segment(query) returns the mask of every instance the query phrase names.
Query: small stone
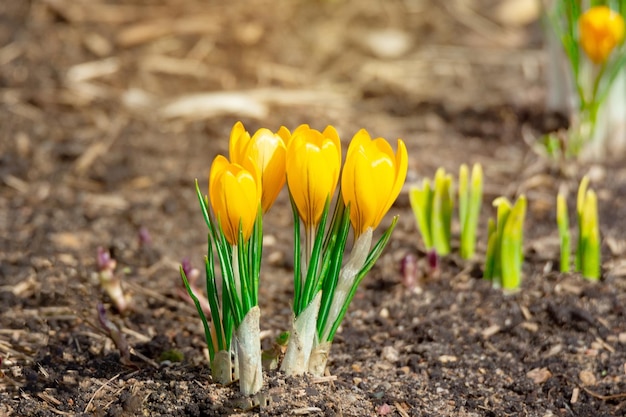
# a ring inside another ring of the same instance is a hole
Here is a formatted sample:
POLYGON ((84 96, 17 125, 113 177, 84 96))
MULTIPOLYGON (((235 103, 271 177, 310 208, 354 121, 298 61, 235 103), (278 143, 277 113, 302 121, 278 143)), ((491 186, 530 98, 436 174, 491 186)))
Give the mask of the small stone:
POLYGON ((272 235, 265 235, 264 237, 263 235, 262 243, 263 247, 271 247, 276 245, 277 241, 277 240, 276 236, 272 235))
POLYGON ((584 386, 591 386, 596 385, 596 378, 592 371, 586 370, 584 370, 579 373, 579 378, 584 386))
POLYGON ((495 15, 497 20, 506 26, 522 27, 534 22, 538 19, 541 13, 540 3, 532 0, 506 0, 499 3, 498 7, 495 8, 495 15))
POLYGON ((385 403, 378 407, 377 412, 377 414, 381 416, 385 416, 393 412, 393 411, 392 407, 385 403))
POLYGON ((389 318, 389 310, 386 308, 382 308, 379 314, 380 317, 385 319, 389 318))
POLYGON ((626 332, 622 332, 618 335, 618 339, 619 343, 624 344, 626 345, 626 332))
POLYGON ((389 362, 393 363, 398 361, 399 359, 399 354, 397 350, 394 347, 390 346, 385 346, 382 351, 381 354, 381 358, 389 362))
POLYGON ((577 387, 576 387, 572 390, 572 394, 570 399, 570 403, 573 404, 577 403, 579 397, 580 391, 581 390, 577 387))
POLYGON ((543 356, 547 357, 551 357, 558 354, 562 351, 563 347, 563 345, 559 344, 555 345, 543 356))
POLYGON ((600 351, 602 350, 604 346, 600 343, 596 341, 595 341, 591 343, 591 348, 595 350, 600 351))
POLYGON ((526 375, 529 379, 530 379, 536 384, 541 384, 546 382, 552 375, 550 371, 546 368, 542 368, 535 368, 529 371, 526 375))
POLYGON ((485 329, 481 332, 482 337, 486 339, 487 339, 494 335, 500 331, 500 326, 496 324, 494 324, 485 329))
POLYGON ((281 251, 274 251, 269 254, 267 259, 269 264, 273 266, 279 266, 284 264, 285 258, 284 253, 281 251))
POLYGON ((367 48, 377 57, 387 59, 400 57, 408 52, 412 46, 412 41, 410 35, 406 32, 395 29, 384 29, 382 30, 372 31, 362 38, 367 48))
POLYGON ((531 322, 523 322, 521 325, 523 328, 531 332, 537 332, 539 327, 537 323, 531 322))
POLYGON ((448 363, 455 362, 459 359, 455 356, 449 355, 442 355, 437 359, 442 363, 448 363))

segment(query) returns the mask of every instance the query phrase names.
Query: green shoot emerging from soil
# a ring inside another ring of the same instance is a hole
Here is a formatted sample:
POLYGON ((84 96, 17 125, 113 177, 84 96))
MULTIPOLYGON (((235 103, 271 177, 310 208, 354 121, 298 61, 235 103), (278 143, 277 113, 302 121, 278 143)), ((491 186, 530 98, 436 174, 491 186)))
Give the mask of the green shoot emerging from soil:
POLYGON ((523 229, 527 203, 525 196, 521 194, 514 206, 504 197, 495 198, 493 204, 497 209, 497 220, 489 219, 488 236, 488 243, 484 271, 484 279, 491 280, 494 286, 508 290, 519 290, 521 282, 523 255, 523 229))
POLYGON ((569 228, 568 210, 567 206, 566 197, 562 191, 557 194, 556 217, 560 240, 560 271, 565 273, 570 272, 570 261, 571 239, 569 228))
POLYGON ((469 170, 466 164, 460 166, 459 177, 459 219, 461 227, 460 243, 460 254, 463 259, 470 259, 475 255, 476 235, 482 201, 483 187, 483 179, 482 166, 479 164, 475 164, 472 169, 471 177, 469 177, 469 170))
POLYGON ((420 233, 427 251, 435 251, 438 255, 443 256, 450 253, 451 230, 451 225, 453 206, 453 180, 451 175, 446 173, 443 168, 439 168, 436 172, 433 182, 428 179, 424 179, 421 187, 413 187, 410 191, 409 197, 411 206, 415 216, 420 233))
POLYGON ((575 262, 576 271, 581 273, 587 279, 594 281, 599 280, 601 273, 601 265, 600 261, 601 255, 599 225, 598 219, 597 198, 595 192, 588 188, 589 183, 589 179, 586 175, 581 181, 578 191, 577 200, 577 214, 579 231, 575 262))

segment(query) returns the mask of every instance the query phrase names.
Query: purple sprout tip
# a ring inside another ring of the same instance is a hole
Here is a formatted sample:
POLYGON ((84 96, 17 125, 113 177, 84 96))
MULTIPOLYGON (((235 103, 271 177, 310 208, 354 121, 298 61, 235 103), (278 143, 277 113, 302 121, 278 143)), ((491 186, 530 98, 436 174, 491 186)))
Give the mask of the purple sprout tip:
POLYGON ((107 269, 110 261, 111 261, 111 257, 109 251, 106 250, 102 247, 98 247, 97 250, 97 263, 100 270, 102 270, 107 269))
POLYGON ((113 271, 116 266, 116 261, 111 256, 109 251, 101 247, 98 247, 97 252, 97 262, 98 268, 100 272, 109 271, 113 271))
POLYGON ((151 244, 152 243, 152 239, 149 231, 146 226, 142 226, 139 230, 138 235, 139 240, 139 244, 142 246, 147 246, 151 244))
POLYGON ((192 270, 192 266, 190 261, 188 258, 184 258, 181 263, 183 271, 187 277, 189 276, 192 270))
POLYGON ((418 270, 417 261, 417 257, 412 254, 408 254, 402 258, 400 266, 400 271, 402 278, 402 284, 409 289, 414 288, 417 284, 417 274, 418 270))
POLYGON ((438 269, 439 263, 439 257, 436 251, 434 250, 430 250, 427 255, 428 263, 431 270, 435 270, 438 269))

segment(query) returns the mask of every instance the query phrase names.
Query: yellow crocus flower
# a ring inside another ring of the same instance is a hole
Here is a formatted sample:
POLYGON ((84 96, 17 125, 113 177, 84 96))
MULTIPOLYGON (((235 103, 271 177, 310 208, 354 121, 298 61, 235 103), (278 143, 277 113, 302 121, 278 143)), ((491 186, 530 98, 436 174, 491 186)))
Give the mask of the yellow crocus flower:
POLYGON ((615 47, 623 41, 625 32, 625 26, 623 17, 618 13, 605 6, 596 6, 591 8, 581 15, 579 20, 580 40, 582 48, 590 59, 597 64, 605 62, 615 47))
POLYGON ((264 214, 270 209, 285 183, 286 155, 286 147, 290 134, 286 128, 282 127, 275 133, 265 128, 258 129, 251 138, 243 124, 239 121, 232 127, 229 145, 229 153, 231 162, 241 164, 249 158, 257 165, 260 171, 263 192, 262 197, 262 206, 264 214))
POLYGON ((242 165, 229 162, 223 155, 218 155, 214 160, 211 167, 209 178, 209 197, 213 211, 228 242, 232 245, 237 245, 240 224, 245 242, 250 238, 256 218, 259 205, 261 201, 262 189, 259 170, 250 160, 244 161, 242 165))
POLYGON ((363 129, 355 134, 349 146, 341 181, 343 199, 345 204, 350 206, 350 219, 357 238, 369 228, 375 229, 398 196, 405 181, 408 165, 408 156, 406 146, 402 140, 398 139, 397 151, 395 155, 391 146, 385 139, 379 138, 372 140, 368 132, 363 129))
POLYGON ((287 157, 286 170, 288 187, 301 219, 304 223, 308 232, 320 221, 327 198, 331 200, 338 182, 341 167, 341 146, 339 137, 334 127, 329 126, 322 132, 312 129, 307 125, 301 125, 293 133, 287 147, 287 157))

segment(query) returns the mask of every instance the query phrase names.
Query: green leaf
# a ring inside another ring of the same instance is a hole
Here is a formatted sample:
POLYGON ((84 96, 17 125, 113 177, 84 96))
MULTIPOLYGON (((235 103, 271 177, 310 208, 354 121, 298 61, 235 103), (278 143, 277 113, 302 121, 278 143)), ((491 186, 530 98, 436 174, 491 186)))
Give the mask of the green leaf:
POLYGON ((325 239, 326 224, 330 208, 330 196, 326 200, 324 209, 319 223, 316 230, 315 238, 312 252, 308 264, 307 273, 300 303, 296 316, 298 316, 309 304, 313 299, 322 284, 322 273, 324 266, 322 256, 322 249, 325 239))
POLYGON ((250 240, 247 245, 247 250, 250 278, 251 305, 254 306, 258 305, 258 295, 259 283, 263 246, 263 222, 262 218, 263 214, 262 207, 259 203, 259 205, 256 218, 250 240))
POLYGON ((218 350, 230 349, 230 342, 232 337, 232 333, 225 332, 225 323, 232 322, 232 316, 222 310, 222 315, 220 315, 220 306, 218 289, 215 271, 215 267, 213 257, 212 242, 210 236, 208 238, 208 254, 205 258, 205 271, 206 279, 207 297, 211 310, 211 316, 216 332, 218 350))
POLYGON ((502 260, 501 251, 503 231, 510 213, 512 206, 508 199, 504 197, 499 197, 493 200, 493 206, 497 208, 496 221, 496 234, 494 262, 493 271, 493 275, 497 280, 498 285, 501 286, 502 274, 502 260))
POLYGON ((409 195, 410 202, 418 227, 423 239, 425 248, 428 250, 432 249, 433 245, 431 230, 431 216, 433 192, 432 193, 430 182, 428 179, 424 179, 422 188, 415 187, 410 190, 409 195))
POLYGON ((559 193, 557 196, 557 223, 560 239, 560 271, 565 273, 570 271, 570 236, 568 214, 567 204, 565 195, 559 193))
POLYGON ((432 205, 431 220, 431 233, 433 246, 439 255, 447 255, 450 251, 451 223, 453 203, 451 194, 452 188, 452 176, 446 175, 444 169, 440 168, 436 171, 435 180, 435 187, 432 205))
POLYGON ((501 239, 502 275, 502 288, 514 290, 519 289, 521 282, 521 270, 523 258, 523 228, 526 210, 526 198, 523 194, 518 199, 511 211, 506 221, 501 239))
MULTIPOLYGON (((234 272, 234 279, 239 281, 241 294, 235 293, 235 296, 241 300, 242 310, 244 317, 252 307, 252 302, 250 294, 250 287, 248 265, 247 261, 246 244, 244 241, 241 224, 240 223, 238 235, 238 244, 233 247, 233 258, 232 260, 234 272)), ((236 328, 238 328, 242 321, 237 320, 236 324, 236 328)))
POLYGON ((325 274, 322 287, 322 297, 317 322, 317 331, 320 338, 328 320, 328 316, 341 270, 345 249, 350 228, 350 221, 349 208, 344 205, 343 200, 339 199, 337 203, 339 209, 336 209, 331 229, 335 238, 327 248, 325 254, 324 264, 329 266, 325 274))
POLYGON ((469 190, 464 192, 468 197, 465 203, 464 215, 461 219, 461 256, 465 259, 469 259, 475 254, 476 235, 482 202, 483 188, 483 179, 482 166, 479 164, 475 164, 472 169, 471 186, 469 190))
POLYGON ((301 226, 297 207, 290 192, 289 195, 292 209, 292 213, 294 221, 294 230, 293 234, 294 238, 294 260, 293 258, 294 266, 294 298, 292 307, 295 315, 299 314, 301 311, 300 307, 301 303, 302 293, 301 258, 302 257, 301 248, 301 226))
POLYGON ((394 216, 391 224, 381 237, 376 244, 370 251, 363 266, 359 271, 352 285, 349 293, 339 313, 332 326, 327 340, 321 340, 321 342, 328 341, 332 341, 336 332, 344 317, 351 302, 355 295, 359 285, 368 272, 370 271, 382 253, 389 240, 398 220, 398 216, 394 216))
POLYGON ((182 266, 182 264, 179 268, 180 274, 187 292, 193 301, 195 305, 202 322, 204 330, 206 342, 209 349, 210 358, 212 361, 215 356, 215 351, 211 333, 209 325, 199 300, 197 296, 193 292, 187 278, 182 266))
POLYGON ((601 254, 596 193, 592 190, 588 190, 587 195, 583 207, 581 234, 583 238, 582 247, 582 259, 581 272, 585 278, 595 281, 599 280, 601 272, 601 267, 600 260, 601 254))
POLYGON ((459 220, 461 225, 464 226, 467 221, 469 209, 468 210, 470 190, 469 189, 469 169, 466 164, 462 164, 459 169, 459 183, 458 188, 459 210, 459 220))
POLYGON ((589 183, 589 179, 588 176, 584 176, 581 180, 578 190, 576 207, 577 213, 578 229, 579 231, 577 244, 575 258, 575 271, 580 272, 582 268, 582 257, 584 252, 583 247, 583 232, 582 234, 583 226, 583 212, 585 200, 589 183))

